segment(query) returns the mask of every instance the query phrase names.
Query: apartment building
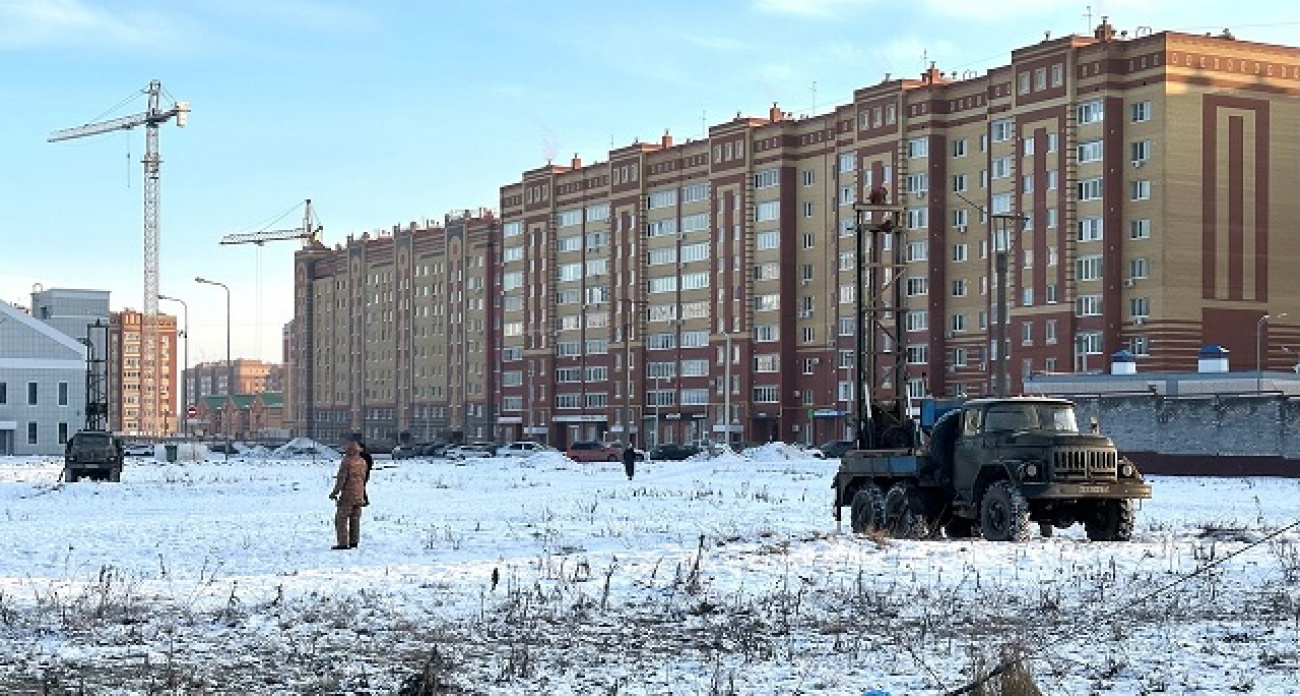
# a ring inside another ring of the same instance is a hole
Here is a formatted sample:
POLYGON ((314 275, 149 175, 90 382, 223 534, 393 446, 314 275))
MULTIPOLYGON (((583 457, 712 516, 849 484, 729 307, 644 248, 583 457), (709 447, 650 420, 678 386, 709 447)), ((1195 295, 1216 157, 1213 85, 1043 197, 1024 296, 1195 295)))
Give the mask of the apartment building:
POLYGON ((177 320, 173 315, 160 314, 156 316, 156 356, 152 364, 157 366, 157 375, 147 374, 143 357, 145 315, 139 311, 128 309, 110 314, 108 334, 110 348, 108 365, 109 425, 113 431, 132 436, 158 437, 175 432, 182 417, 176 409, 178 363, 177 320), (146 408, 146 400, 152 400, 152 405, 146 408))
POLYGON ((1290 271, 1300 259, 1300 238, 1283 233, 1300 212, 1293 190, 1300 178, 1300 50, 1215 36, 1119 31, 1104 21, 1093 36, 1052 39, 1014 50, 1010 63, 981 74, 947 74, 933 66, 917 79, 890 79, 856 90, 851 101, 823 114, 795 118, 774 106, 767 118, 738 118, 710 127, 707 139, 677 144, 670 137, 611 150, 606 161, 539 167, 500 189, 500 405, 498 438, 537 437, 558 444, 595 437, 652 443, 709 437, 817 442, 848 432, 859 327, 856 306, 859 270, 877 258, 879 284, 870 288, 871 382, 879 397, 990 394, 1003 371, 1014 394, 1031 374, 1100 371, 1108 356, 1125 348, 1148 370, 1194 370, 1200 348, 1214 343, 1241 355, 1259 354, 1263 369, 1292 364, 1300 327, 1300 277, 1290 271), (1000 313, 997 257, 1006 258, 1005 311, 1000 313), (861 213, 872 190, 884 191, 883 212, 861 213), (896 232, 877 234, 884 216, 896 223, 896 232))
POLYGON ((473 439, 492 438, 497 417, 496 376, 490 366, 496 363, 497 252, 498 220, 491 212, 479 210, 447 215, 441 223, 428 222, 350 237, 332 249, 316 244, 295 253, 295 313, 285 345, 290 357, 286 422, 295 434, 334 444, 360 433, 374 449, 402 441, 457 437, 473 439))

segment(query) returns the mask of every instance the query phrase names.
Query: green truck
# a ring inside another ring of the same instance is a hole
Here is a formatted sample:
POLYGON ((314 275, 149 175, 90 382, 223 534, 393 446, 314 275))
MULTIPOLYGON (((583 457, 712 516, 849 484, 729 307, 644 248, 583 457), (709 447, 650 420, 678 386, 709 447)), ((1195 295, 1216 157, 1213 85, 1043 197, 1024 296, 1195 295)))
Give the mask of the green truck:
POLYGON ((83 430, 74 434, 68 441, 65 448, 64 481, 74 482, 83 477, 101 481, 120 482, 124 459, 124 447, 121 439, 106 431, 83 430))
POLYGON ((841 521, 843 508, 849 508, 852 530, 863 533, 883 533, 902 538, 977 537, 998 541, 1025 541, 1034 522, 1045 537, 1055 529, 1084 524, 1088 538, 1095 541, 1128 541, 1134 532, 1135 501, 1151 497, 1151 488, 1133 463, 1120 456, 1113 442, 1102 434, 1079 431, 1073 402, 1045 397, 978 398, 962 403, 929 402, 922 406, 915 446, 890 449, 853 449, 844 454, 834 480, 834 516, 841 521))

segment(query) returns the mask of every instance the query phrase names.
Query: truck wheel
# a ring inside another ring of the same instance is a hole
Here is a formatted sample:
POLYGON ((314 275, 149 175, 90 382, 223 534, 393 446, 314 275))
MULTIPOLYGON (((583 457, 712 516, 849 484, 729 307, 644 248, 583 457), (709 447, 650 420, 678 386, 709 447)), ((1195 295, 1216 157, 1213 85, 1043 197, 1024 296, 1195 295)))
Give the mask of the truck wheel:
POLYGON ((71 483, 76 482, 78 475, 77 469, 70 468, 65 468, 64 474, 64 478, 65 482, 71 483))
POLYGON ((897 483, 890 488, 884 497, 883 510, 884 527, 893 537, 905 539, 923 539, 929 535, 929 529, 924 517, 914 512, 911 508, 909 501, 909 485, 902 483, 897 483))
POLYGON ((958 517, 954 517, 944 526, 943 530, 947 537, 954 539, 965 539, 975 537, 978 527, 977 522, 968 518, 958 517))
POLYGON ((1086 536, 1092 541, 1131 541, 1135 518, 1133 507, 1131 500, 1102 500, 1094 509, 1092 514, 1085 522, 1086 536))
POLYGON ((984 538, 991 541, 1027 541, 1029 537, 1029 514, 1028 505, 1022 494, 1008 480, 994 482, 986 491, 981 501, 980 510, 981 531, 984 538))
POLYGON ((111 482, 117 483, 121 481, 121 468, 115 468, 111 469, 108 475, 108 480, 111 482))
POLYGON ((856 492, 851 500, 850 517, 852 531, 856 533, 869 533, 881 528, 884 517, 884 497, 877 485, 873 483, 867 483, 856 492))

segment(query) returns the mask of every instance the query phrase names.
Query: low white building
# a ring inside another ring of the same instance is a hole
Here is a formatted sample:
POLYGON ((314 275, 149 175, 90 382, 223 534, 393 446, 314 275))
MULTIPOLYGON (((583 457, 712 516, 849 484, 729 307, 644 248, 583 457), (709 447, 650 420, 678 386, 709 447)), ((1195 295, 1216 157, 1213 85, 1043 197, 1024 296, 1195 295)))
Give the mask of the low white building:
POLYGON ((12 305, 0 301, 0 455, 61 455, 68 438, 83 426, 85 418, 87 354, 83 343, 12 305))

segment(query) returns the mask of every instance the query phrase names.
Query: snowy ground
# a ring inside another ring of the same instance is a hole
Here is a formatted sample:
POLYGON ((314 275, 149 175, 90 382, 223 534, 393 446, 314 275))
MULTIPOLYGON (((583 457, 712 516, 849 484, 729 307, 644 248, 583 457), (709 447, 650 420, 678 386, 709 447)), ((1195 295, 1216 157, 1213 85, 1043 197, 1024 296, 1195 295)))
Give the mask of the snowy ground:
POLYGON ((555 453, 519 460, 377 462, 359 550, 332 552, 332 460, 213 459, 179 464, 130 460, 121 483, 59 483, 60 461, 0 458, 0 694, 396 694, 424 670, 442 686, 425 694, 864 694, 940 694, 968 683, 974 665, 995 665, 1004 650, 1023 650, 1036 683, 1046 694, 1297 694, 1300 685, 1300 480, 1157 478, 1132 543, 1088 543, 1079 527, 1026 543, 877 540, 836 530, 830 507, 833 460, 787 460, 776 450, 701 462, 642 463, 629 483, 618 464, 576 464, 555 453))

